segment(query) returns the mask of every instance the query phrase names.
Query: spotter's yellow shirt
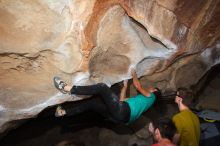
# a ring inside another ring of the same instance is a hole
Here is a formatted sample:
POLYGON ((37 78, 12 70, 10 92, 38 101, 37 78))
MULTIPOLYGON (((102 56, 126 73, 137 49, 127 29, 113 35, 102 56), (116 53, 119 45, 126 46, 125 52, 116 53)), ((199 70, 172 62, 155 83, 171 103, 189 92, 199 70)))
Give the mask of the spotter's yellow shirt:
POLYGON ((180 146, 199 146, 200 130, 200 123, 198 118, 191 110, 187 109, 185 110, 184 110, 175 115, 174 115, 173 119, 172 119, 175 124, 176 127, 178 132, 180 135, 180 146))

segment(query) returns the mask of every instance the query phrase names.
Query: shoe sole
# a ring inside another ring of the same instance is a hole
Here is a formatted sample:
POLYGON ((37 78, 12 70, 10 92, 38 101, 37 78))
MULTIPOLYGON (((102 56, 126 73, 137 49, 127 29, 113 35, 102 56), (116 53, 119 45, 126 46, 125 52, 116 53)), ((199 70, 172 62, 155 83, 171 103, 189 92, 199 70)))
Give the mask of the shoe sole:
POLYGON ((59 82, 58 84, 57 80, 61 80, 60 77, 55 76, 53 80, 54 81, 54 85, 56 88, 57 89, 64 94, 67 94, 67 92, 62 89, 59 88, 59 82))

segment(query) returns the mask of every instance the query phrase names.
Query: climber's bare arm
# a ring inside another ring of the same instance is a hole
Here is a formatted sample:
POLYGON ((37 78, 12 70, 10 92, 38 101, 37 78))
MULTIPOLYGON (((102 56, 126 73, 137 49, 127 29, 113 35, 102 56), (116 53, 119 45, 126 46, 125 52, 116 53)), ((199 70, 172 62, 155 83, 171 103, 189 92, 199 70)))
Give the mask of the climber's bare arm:
POLYGON ((143 88, 138 78, 135 70, 133 69, 132 68, 131 72, 133 79, 133 84, 138 91, 145 96, 148 96, 146 97, 150 96, 150 92, 149 92, 143 88))
POLYGON ((123 89, 122 87, 121 91, 120 96, 120 101, 124 101, 126 98, 126 94, 127 88, 128 80, 124 80, 123 84, 124 83, 123 89))

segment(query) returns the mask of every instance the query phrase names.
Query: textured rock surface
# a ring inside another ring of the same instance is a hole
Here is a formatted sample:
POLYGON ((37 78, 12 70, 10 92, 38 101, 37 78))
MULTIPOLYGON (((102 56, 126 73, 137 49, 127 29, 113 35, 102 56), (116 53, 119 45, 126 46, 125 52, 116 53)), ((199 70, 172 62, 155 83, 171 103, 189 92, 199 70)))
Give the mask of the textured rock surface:
POLYGON ((33 117, 47 107, 70 100, 79 100, 79 97, 72 97, 58 93, 53 87, 52 76, 57 75, 61 76, 71 84, 93 84, 99 82, 106 82, 109 86, 124 79, 130 78, 129 72, 131 67, 135 67, 139 76, 146 75, 142 79, 144 84, 158 86, 163 89, 175 89, 180 86, 189 87, 194 84, 214 65, 219 63, 220 47, 218 43, 220 36, 220 4, 219 0, 190 1, 172 0, 101 0, 66 0, 62 1, 46 0, 39 0, 35 1, 25 0, 14 1, 10 0, 0 0, 0 86, 0 132, 3 132, 8 126, 9 121, 33 117))

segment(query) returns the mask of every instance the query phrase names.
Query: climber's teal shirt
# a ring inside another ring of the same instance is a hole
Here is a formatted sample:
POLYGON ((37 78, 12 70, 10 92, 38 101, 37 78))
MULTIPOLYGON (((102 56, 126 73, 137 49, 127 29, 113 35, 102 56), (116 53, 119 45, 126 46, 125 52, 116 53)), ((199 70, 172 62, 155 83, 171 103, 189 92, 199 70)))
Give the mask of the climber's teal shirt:
POLYGON ((152 92, 149 97, 147 97, 141 94, 139 94, 135 96, 129 98, 124 102, 127 102, 130 108, 131 113, 130 114, 130 118, 128 124, 130 124, 140 117, 142 113, 149 109, 154 102, 155 102, 156 98, 154 94, 152 92))

